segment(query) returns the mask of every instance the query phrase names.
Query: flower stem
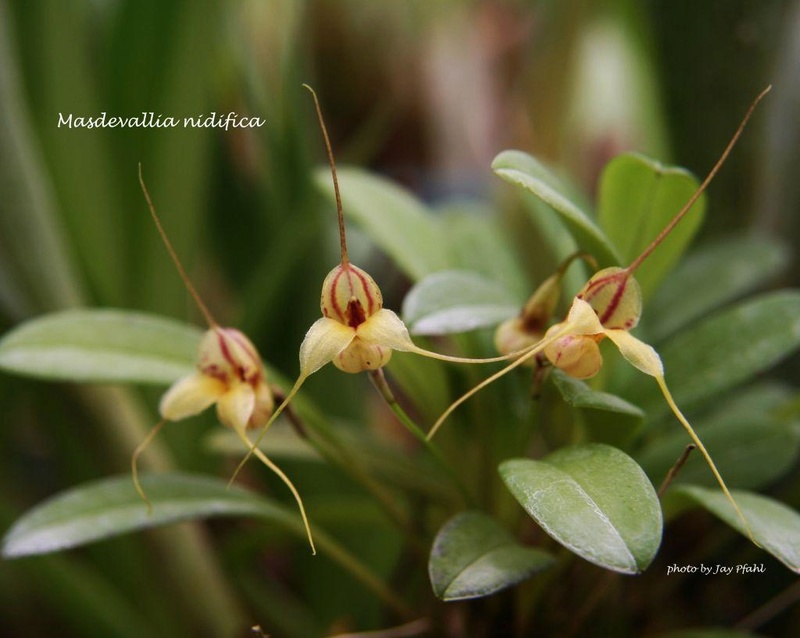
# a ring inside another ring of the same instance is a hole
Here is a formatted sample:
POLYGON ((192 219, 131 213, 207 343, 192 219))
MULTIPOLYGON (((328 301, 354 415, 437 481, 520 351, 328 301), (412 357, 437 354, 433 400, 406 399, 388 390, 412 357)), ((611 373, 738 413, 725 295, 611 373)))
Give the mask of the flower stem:
POLYGON ((409 416, 397 401, 386 380, 383 370, 379 369, 370 371, 370 380, 399 420, 406 428, 427 450, 442 470, 449 475, 467 503, 472 504, 474 500, 463 481, 444 457, 441 452, 428 438, 425 433, 409 416))

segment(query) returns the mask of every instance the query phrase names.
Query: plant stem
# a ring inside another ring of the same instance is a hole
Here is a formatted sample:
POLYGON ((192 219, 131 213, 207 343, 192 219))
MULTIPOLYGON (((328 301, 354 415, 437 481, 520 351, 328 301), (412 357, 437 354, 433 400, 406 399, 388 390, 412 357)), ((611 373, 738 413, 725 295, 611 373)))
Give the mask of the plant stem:
POLYGON ((397 401, 386 380, 382 369, 370 370, 370 379, 387 404, 405 427, 417 440, 421 442, 442 470, 451 478, 463 497, 466 503, 470 505, 474 504, 474 499, 464 483, 436 446, 429 440, 424 432, 408 415, 397 401))
POLYGON ((688 459, 690 454, 697 446, 693 444, 689 444, 685 448, 683 452, 674 465, 671 467, 657 492, 658 497, 661 498, 666 490, 673 481, 688 459))
MULTIPOLYGON (((421 543, 418 536, 413 529, 408 515, 398 503, 396 496, 375 479, 365 467, 363 462, 348 449, 336 436, 327 422, 317 414, 309 415, 305 419, 290 405, 285 409, 285 414, 298 436, 310 445, 327 461, 340 469, 373 497, 389 519, 404 533, 417 554, 426 555, 428 548, 421 543)), ((282 397, 282 391, 278 389, 275 397, 282 397)))

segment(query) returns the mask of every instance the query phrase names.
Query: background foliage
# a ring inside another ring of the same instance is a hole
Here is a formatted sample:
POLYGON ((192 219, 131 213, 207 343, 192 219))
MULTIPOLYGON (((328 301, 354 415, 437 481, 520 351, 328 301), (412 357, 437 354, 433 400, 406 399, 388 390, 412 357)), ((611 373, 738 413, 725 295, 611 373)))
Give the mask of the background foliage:
MULTIPOLYGON (((596 201, 600 170, 612 156, 628 148, 705 174, 753 97, 770 80, 776 88, 708 194, 708 215, 699 239, 723 257, 760 265, 754 286, 797 286, 797 184, 800 5, 796 2, 598 2, 439 2, 374 3, 293 0, 191 3, 186 0, 73 2, 4 0, 0 10, 0 331, 45 312, 81 307, 124 308, 202 324, 149 220, 135 175, 139 161, 173 244, 220 322, 247 331, 281 382, 297 372, 297 346, 318 313, 319 284, 338 257, 327 187, 321 145, 304 81, 319 91, 339 163, 366 167, 404 185, 430 205, 469 249, 451 258, 466 267, 503 276, 512 303, 522 301, 568 249, 543 221, 535 234, 517 193, 492 174, 491 162, 502 149, 521 148, 571 176, 577 202, 596 201), (179 117, 235 111, 265 118, 260 129, 69 129, 57 127, 58 113, 95 116, 104 111, 119 116, 151 111, 179 117), (766 237, 763 251, 731 235, 766 237), (484 221, 491 218, 508 232, 494 240, 484 221), (783 238, 784 252, 776 258, 775 237, 783 238)), ((272 635, 313 636, 392 625, 388 604, 327 554, 312 559, 298 534, 279 523, 282 515, 244 495, 239 506, 257 519, 224 519, 124 536, 74 550, 0 564, 0 612, 7 635, 144 636, 245 635, 258 622, 272 635)), ((553 634, 644 635, 699 626, 718 626, 788 636, 799 623, 795 576, 704 512, 687 514, 668 526, 657 558, 641 577, 612 576, 582 561, 561 562, 553 575, 473 604, 436 602, 424 571, 400 568, 420 548, 409 547, 351 478, 289 445, 280 459, 306 496, 312 518, 338 545, 358 555, 420 612, 438 614, 452 635, 508 635, 507 609, 526 610, 519 622, 553 634), (766 574, 714 579, 664 575, 671 563, 734 563, 768 561, 766 574), (598 590, 611 592, 600 607, 586 604, 598 590)), ((24 511, 65 488, 128 471, 131 452, 155 421, 160 387, 50 383, 1 374, 0 405, 3 414, 0 513, 6 529, 24 511)), ((426 498, 442 484, 424 478, 430 466, 361 378, 325 369, 307 383, 308 413, 321 409, 351 437, 356 454, 374 461, 369 470, 426 498), (381 447, 357 447, 366 430, 381 447)), ((166 428, 146 459, 150 470, 200 473, 225 480, 237 460, 211 414, 166 428)), ((345 199, 358 226, 350 225, 351 256, 381 283, 388 307, 398 310, 411 281, 441 268, 434 248, 405 261, 375 239, 370 212, 345 199)), ((481 440, 480 424, 461 423, 441 441, 446 455, 475 470, 469 479, 505 522, 518 521, 519 506, 499 485, 494 461, 521 455, 514 433, 493 437, 490 456, 463 442, 481 440)), ((391 368, 428 424, 447 406, 447 388, 465 387, 484 375, 396 356, 391 368)), ((650 333, 664 338, 702 314, 722 275, 696 295, 668 283, 647 311, 650 333)), ((797 358, 785 361, 747 406, 792 402, 798 375, 797 358)), ((762 488, 791 507, 800 507, 796 461, 791 458, 762 488)), ((280 484, 253 464, 242 482, 292 505, 280 484)), ((420 530, 424 567, 434 531, 445 519, 443 506, 420 530)), ((646 468, 668 466, 682 443, 667 442, 665 458, 638 459, 646 468)), ((688 258, 683 282, 709 274, 701 257, 688 258)), ((355 197, 361 172, 343 170, 344 196, 355 197)), ((662 409, 648 387, 634 401, 649 411, 662 409)), ((549 445, 557 447, 565 433, 544 429, 549 445)), ((522 376, 500 392, 519 392, 522 376)), ((485 532, 505 544, 502 530, 485 532)), ((732 398, 715 407, 736 409, 732 398)), ((471 345, 486 348, 480 334, 471 345)))

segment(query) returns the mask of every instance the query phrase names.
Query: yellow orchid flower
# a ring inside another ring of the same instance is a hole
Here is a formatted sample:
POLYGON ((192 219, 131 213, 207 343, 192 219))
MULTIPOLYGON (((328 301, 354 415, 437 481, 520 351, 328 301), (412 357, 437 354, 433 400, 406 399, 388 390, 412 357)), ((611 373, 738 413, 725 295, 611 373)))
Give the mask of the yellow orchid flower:
MULTIPOLYGON (((309 85, 302 85, 312 93, 329 160, 336 199, 340 241, 340 264, 331 270, 323 281, 320 304, 322 315, 308 330, 301 344, 299 352, 300 372, 295 384, 264 427, 251 448, 252 454, 269 427, 290 402, 308 377, 331 362, 342 371, 355 374, 365 371, 377 372, 389 362, 394 350, 414 353, 444 361, 460 363, 487 363, 505 361, 515 357, 516 353, 481 359, 451 356, 426 350, 414 344, 404 323, 396 313, 383 307, 383 297, 377 283, 367 272, 351 263, 348 256, 342 206, 336 170, 330 143, 316 94, 309 85)), ((249 452, 234 473, 234 478, 250 457, 249 452)))
POLYGON ((253 453, 286 484, 296 501, 305 527, 312 553, 316 553, 310 528, 300 495, 288 476, 259 449, 253 449, 245 431, 263 427, 273 414, 275 405, 273 393, 267 381, 261 357, 252 342, 239 330, 219 326, 193 286, 161 224, 143 180, 140 164, 139 180, 153 219, 160 235, 188 290, 209 325, 199 344, 195 372, 175 382, 161 398, 159 412, 162 419, 133 453, 131 463, 133 482, 138 493, 151 511, 152 506, 141 485, 138 473, 138 459, 166 422, 181 420, 198 414, 215 404, 218 418, 222 424, 233 429, 248 449, 249 453, 253 453))
POLYGON ((263 364, 255 347, 245 335, 236 329, 215 326, 204 333, 198 349, 196 372, 175 382, 160 400, 159 412, 164 420, 175 421, 196 415, 216 403, 219 421, 237 431, 264 426, 274 410, 275 403, 272 391, 266 382, 263 364))
POLYGON ((432 438, 453 410, 477 392, 516 367, 531 361, 543 353, 552 364, 575 378, 585 379, 596 375, 603 364, 598 343, 606 337, 612 341, 626 360, 642 372, 655 378, 669 406, 704 457, 724 493, 748 531, 751 540, 755 541, 747 520, 731 494, 706 448, 676 404, 665 381, 663 365, 659 355, 652 347, 633 336, 628 332, 637 326, 642 312, 641 288, 632 274, 658 246, 694 204, 724 163, 756 106, 772 87, 768 87, 753 102, 736 132, 707 177, 685 205, 659 234, 627 268, 612 267, 601 270, 591 277, 574 299, 565 320, 550 327, 541 340, 528 346, 515 361, 483 381, 453 403, 437 420, 429 432, 428 439, 432 438))
MULTIPOLYGON (((571 255, 565 259, 554 274, 545 279, 527 301, 517 316, 512 317, 499 324, 494 335, 494 344, 499 353, 512 356, 524 352, 541 341, 553 316, 561 294, 561 282, 568 268, 576 259, 581 258, 588 262, 593 268, 597 267, 596 261, 586 253, 579 252, 571 255)), ((544 366, 543 353, 526 361, 524 365, 538 370, 544 366)))

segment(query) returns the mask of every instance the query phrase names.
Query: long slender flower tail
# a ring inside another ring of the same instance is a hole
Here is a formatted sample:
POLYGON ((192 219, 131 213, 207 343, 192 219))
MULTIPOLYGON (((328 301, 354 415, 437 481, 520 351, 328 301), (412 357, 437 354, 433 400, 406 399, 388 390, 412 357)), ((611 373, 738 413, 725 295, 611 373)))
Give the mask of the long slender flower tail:
MULTIPOLYGON (((312 552, 316 556, 316 551, 310 527, 301 496, 292 482, 287 475, 258 448, 251 448, 251 453, 255 454, 258 459, 279 477, 290 490, 298 506, 308 539, 312 552)), ((236 432, 240 439, 249 447, 251 446, 250 441, 242 429, 236 428, 236 432)))
POLYGON ((424 349, 414 345, 414 348, 407 351, 430 358, 437 359, 443 361, 455 363, 480 364, 504 362, 517 358, 517 357, 525 355, 530 347, 507 354, 484 358, 473 358, 453 356, 435 352, 424 349))
POLYGON ((151 214, 153 221, 170 257, 174 264, 187 290, 190 294, 207 323, 212 328, 218 325, 208 308, 205 304, 194 286, 176 252, 161 222, 144 181, 141 162, 138 167, 140 185, 151 214))
POLYGON ((166 423, 166 420, 162 420, 152 429, 141 443, 137 447, 134 451, 131 458, 131 469, 133 482, 137 492, 146 505, 148 511, 148 515, 152 514, 153 508, 152 504, 141 485, 138 470, 138 461, 139 457, 154 439, 166 423))
POLYGON ((658 235, 627 268, 628 273, 634 273, 641 264, 671 232, 672 230, 690 210, 722 167, 742 133, 748 121, 759 103, 772 89, 772 85, 768 85, 755 99, 749 107, 739 126, 733 136, 717 161, 701 184, 683 207, 658 235))
POLYGON ((657 375, 655 378, 668 404, 675 415, 689 434, 692 440, 704 457, 722 490, 725 495, 743 524, 751 541, 758 546, 760 546, 756 540, 749 524, 744 514, 733 497, 709 453, 691 425, 678 407, 673 398, 662 375, 657 375))
POLYGON ((255 440, 252 443, 245 435, 244 439, 248 448, 248 451, 233 473, 229 481, 228 486, 230 487, 253 454, 257 453, 258 447, 269 428, 286 408, 299 390, 303 383, 309 377, 306 375, 298 378, 295 384, 284 400, 275 410, 268 421, 262 428, 255 440))
POLYGON ((537 354, 544 350, 545 347, 557 339, 570 332, 571 326, 565 326, 564 329, 556 331, 553 335, 534 344, 522 350, 512 354, 516 359, 499 371, 485 379, 467 392, 451 404, 437 420, 427 434, 427 439, 430 441, 435 435, 452 412, 475 394, 512 370, 520 366, 537 354))

